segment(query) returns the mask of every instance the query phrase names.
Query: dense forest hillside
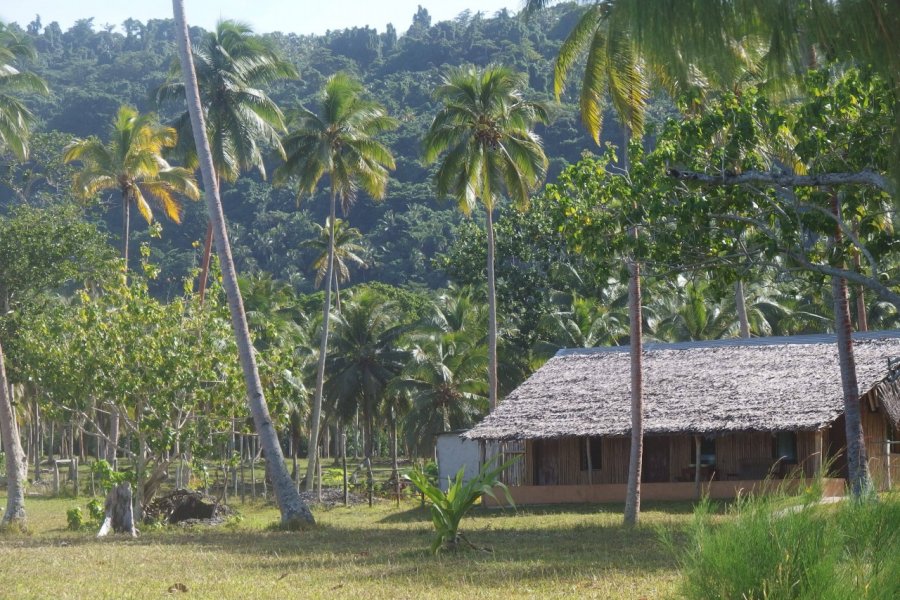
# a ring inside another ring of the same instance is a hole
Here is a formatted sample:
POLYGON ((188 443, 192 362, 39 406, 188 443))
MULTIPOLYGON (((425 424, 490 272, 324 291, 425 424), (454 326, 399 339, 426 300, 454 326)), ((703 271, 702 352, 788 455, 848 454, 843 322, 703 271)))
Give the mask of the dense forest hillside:
MULTIPOLYGON (((367 27, 328 32, 325 36, 264 33, 279 51, 299 69, 300 79, 276 81, 269 93, 285 111, 300 104, 312 106, 327 76, 345 70, 360 78, 371 93, 401 122, 399 128, 384 138, 398 160, 385 200, 378 203, 361 194, 349 217, 350 226, 360 229, 368 254, 368 267, 353 273, 353 281, 376 281, 434 288, 448 282, 435 257, 448 252, 463 219, 452 203, 435 197, 429 170, 420 162, 421 139, 437 109, 431 93, 448 65, 502 63, 526 74, 533 97, 550 103, 554 123, 540 130, 550 162, 550 179, 568 162, 576 162, 583 151, 596 147, 582 130, 575 103, 553 103, 551 94, 553 61, 563 37, 570 31, 579 10, 573 2, 526 20, 503 11, 493 16, 466 12, 451 21, 433 23, 426 9, 419 8, 408 31, 399 32, 390 25, 383 33, 367 27)), ((47 81, 51 91, 48 97, 28 99, 40 122, 31 166, 8 168, 3 178, 5 185, 34 199, 43 194, 67 194, 59 150, 73 137, 105 136, 119 105, 128 104, 171 120, 175 107, 154 105, 153 92, 165 80, 174 60, 173 27, 171 20, 126 21, 118 28, 83 19, 64 32, 56 22, 44 24, 40 16, 30 23, 21 24, 39 52, 33 70, 47 81)), ((302 243, 316 236, 316 225, 323 223, 328 209, 323 189, 314 198, 298 198, 294 190, 274 188, 258 172, 223 187, 223 195, 233 237, 234 252, 242 272, 263 270, 307 293, 312 290, 315 249, 302 243)), ((206 219, 202 202, 188 206, 182 226, 164 221, 162 237, 152 241, 153 259, 163 267, 158 292, 171 293, 198 260, 194 244, 203 237, 206 219)), ((92 209, 97 218, 106 221, 112 238, 119 236, 121 210, 115 201, 92 209)), ((609 118, 603 138, 620 143, 622 130, 609 118)), ((135 243, 148 238, 146 225, 136 222, 135 243)), ((269 175, 278 163, 272 154, 267 169, 269 175)), ((204 32, 192 29, 195 40, 204 32)))

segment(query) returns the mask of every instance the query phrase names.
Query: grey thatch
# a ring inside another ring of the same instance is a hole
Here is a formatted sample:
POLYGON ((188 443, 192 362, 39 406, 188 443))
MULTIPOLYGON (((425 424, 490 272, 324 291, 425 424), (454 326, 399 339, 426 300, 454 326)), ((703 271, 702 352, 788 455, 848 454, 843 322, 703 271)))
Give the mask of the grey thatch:
MULTIPOLYGON (((831 423, 843 413, 843 399, 835 336, 813 335, 644 345, 644 384, 645 430, 647 434, 680 433, 715 435, 735 432, 817 430, 831 423)), ((485 420, 465 434, 465 438, 487 440, 540 439, 574 436, 618 436, 630 434, 629 354, 627 346, 561 351, 508 396, 485 420)), ((900 422, 900 382, 891 379, 899 370, 889 368, 889 359, 900 359, 900 330, 853 335, 859 387, 873 405, 881 404, 894 423, 900 422)))

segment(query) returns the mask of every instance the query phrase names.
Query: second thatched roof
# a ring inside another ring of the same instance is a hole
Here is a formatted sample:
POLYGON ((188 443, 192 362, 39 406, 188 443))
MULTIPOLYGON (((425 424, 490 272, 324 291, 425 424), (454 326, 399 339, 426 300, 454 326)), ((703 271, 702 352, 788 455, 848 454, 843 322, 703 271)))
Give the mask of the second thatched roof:
MULTIPOLYGON (((779 431, 816 430, 831 423, 843 413, 843 396, 835 335, 818 335, 644 345, 644 384, 645 434, 682 433, 716 435, 742 431, 779 431)), ((628 346, 577 350, 562 350, 507 397, 494 411, 464 437, 487 440, 539 439, 573 436, 614 436, 630 434, 630 364, 628 346)), ((900 368, 889 369, 889 359, 900 359, 900 331, 885 331, 853 335, 859 390, 873 410, 881 407, 895 424, 900 422, 900 382, 895 378, 900 368)))

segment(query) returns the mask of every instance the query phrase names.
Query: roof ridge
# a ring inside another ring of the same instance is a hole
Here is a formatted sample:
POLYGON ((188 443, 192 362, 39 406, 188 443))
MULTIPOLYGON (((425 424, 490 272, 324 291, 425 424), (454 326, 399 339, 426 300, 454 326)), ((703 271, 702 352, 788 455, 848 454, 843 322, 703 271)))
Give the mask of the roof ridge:
MULTIPOLYGON (((786 336, 774 336, 750 338, 733 338, 680 342, 650 342, 643 345, 644 351, 657 351, 707 348, 794 345, 827 344, 836 343, 836 335, 832 333, 786 336)), ((586 348, 566 348, 558 350, 554 357, 627 352, 631 349, 629 345, 586 348)), ((900 339, 900 330, 884 330, 880 331, 854 332, 852 337, 856 341, 866 341, 888 339, 900 339)))

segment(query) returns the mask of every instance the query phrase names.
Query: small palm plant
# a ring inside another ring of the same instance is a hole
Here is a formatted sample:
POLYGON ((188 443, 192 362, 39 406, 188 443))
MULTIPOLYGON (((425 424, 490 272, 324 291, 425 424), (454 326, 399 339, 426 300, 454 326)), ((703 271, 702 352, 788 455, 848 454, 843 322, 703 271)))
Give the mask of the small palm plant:
POLYGON ((516 457, 497 466, 486 463, 479 471, 478 475, 467 482, 463 482, 465 467, 461 467, 449 485, 446 492, 442 491, 424 471, 416 469, 404 477, 413 483, 431 503, 431 514, 436 534, 430 550, 436 554, 442 547, 452 550, 459 548, 460 543, 464 542, 470 547, 475 547, 459 530, 460 521, 482 495, 487 495, 499 502, 495 493, 498 488, 503 491, 507 503, 515 509, 515 505, 506 485, 499 480, 500 474, 520 457, 516 457))

